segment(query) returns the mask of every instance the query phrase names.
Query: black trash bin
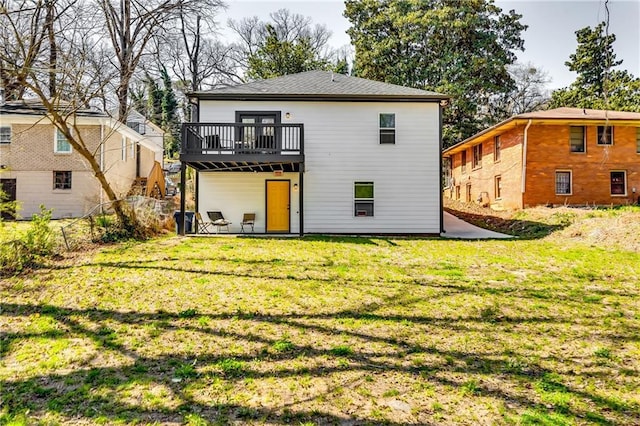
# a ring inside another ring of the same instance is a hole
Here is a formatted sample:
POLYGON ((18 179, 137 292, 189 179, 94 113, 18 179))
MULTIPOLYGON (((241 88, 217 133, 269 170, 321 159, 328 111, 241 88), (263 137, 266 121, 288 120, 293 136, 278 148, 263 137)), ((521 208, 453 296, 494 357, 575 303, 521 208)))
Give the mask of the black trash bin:
MULTIPOLYGON (((186 229, 185 233, 189 234, 195 232, 193 231, 194 211, 186 211, 186 222, 185 220, 186 229)), ((181 234, 183 224, 182 217, 180 211, 175 211, 173 216, 176 223, 176 233, 181 234)))

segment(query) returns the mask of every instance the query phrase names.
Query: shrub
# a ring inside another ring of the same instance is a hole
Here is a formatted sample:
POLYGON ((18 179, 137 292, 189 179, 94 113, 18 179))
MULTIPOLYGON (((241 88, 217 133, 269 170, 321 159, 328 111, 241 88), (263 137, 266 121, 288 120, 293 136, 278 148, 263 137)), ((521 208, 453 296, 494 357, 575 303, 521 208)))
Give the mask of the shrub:
POLYGON ((39 260, 52 254, 54 250, 54 244, 53 233, 49 226, 51 215, 51 210, 46 209, 44 206, 40 206, 42 213, 33 215, 30 228, 22 235, 16 234, 13 239, 0 244, 0 274, 5 275, 9 275, 17 273, 28 267, 35 266, 39 260))

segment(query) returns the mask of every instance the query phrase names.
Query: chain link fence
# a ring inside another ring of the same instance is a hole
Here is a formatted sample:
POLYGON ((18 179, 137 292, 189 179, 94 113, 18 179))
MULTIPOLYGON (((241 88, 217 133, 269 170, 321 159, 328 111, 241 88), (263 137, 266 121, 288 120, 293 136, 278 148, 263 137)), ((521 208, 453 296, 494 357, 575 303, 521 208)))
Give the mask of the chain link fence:
MULTIPOLYGON (((95 206, 83 216, 60 227, 64 246, 70 251, 79 250, 89 245, 106 240, 117 221, 113 206, 115 202, 107 202, 95 206)), ((133 209, 138 220, 144 224, 154 224, 161 228, 173 230, 175 226, 173 215, 177 205, 171 200, 162 200, 141 196, 131 196, 123 200, 129 208, 133 209)))

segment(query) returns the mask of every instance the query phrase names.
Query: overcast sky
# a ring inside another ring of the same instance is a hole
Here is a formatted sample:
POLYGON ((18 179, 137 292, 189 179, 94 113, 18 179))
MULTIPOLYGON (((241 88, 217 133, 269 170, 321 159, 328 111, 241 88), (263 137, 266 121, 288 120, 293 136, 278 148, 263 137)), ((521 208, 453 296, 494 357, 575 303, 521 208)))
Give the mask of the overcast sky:
MULTIPOLYGON (((520 62, 528 62, 547 71, 552 79, 551 88, 565 87, 575 79, 575 74, 569 71, 564 64, 576 47, 575 31, 586 26, 594 26, 605 19, 605 0, 549 0, 499 0, 495 3, 504 10, 514 9, 524 17, 520 20, 530 28, 524 33, 525 51, 518 54, 520 62)), ((225 15, 221 17, 221 26, 224 27, 228 18, 238 19, 243 17, 256 15, 266 19, 269 13, 281 8, 285 8, 312 18, 314 23, 325 24, 333 33, 330 43, 337 48, 350 44, 350 40, 345 32, 349 27, 349 21, 342 16, 344 5, 343 1, 329 0, 227 0, 228 7, 225 15)), ((617 36, 614 48, 617 58, 624 61, 621 67, 626 69, 637 77, 640 76, 640 0, 609 0, 610 20, 610 32, 617 36)))

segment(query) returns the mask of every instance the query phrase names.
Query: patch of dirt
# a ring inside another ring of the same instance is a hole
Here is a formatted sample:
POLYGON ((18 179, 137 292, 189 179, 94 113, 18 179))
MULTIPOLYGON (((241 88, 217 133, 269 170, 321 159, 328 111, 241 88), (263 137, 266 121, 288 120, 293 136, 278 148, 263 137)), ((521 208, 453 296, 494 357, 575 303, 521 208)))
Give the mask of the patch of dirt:
POLYGON ((543 238, 550 241, 571 241, 599 247, 612 247, 624 250, 640 251, 640 207, 630 206, 609 208, 579 207, 537 207, 528 209, 497 211, 487 207, 445 199, 445 210, 454 215, 468 222, 484 228, 526 239, 536 239, 543 238))

